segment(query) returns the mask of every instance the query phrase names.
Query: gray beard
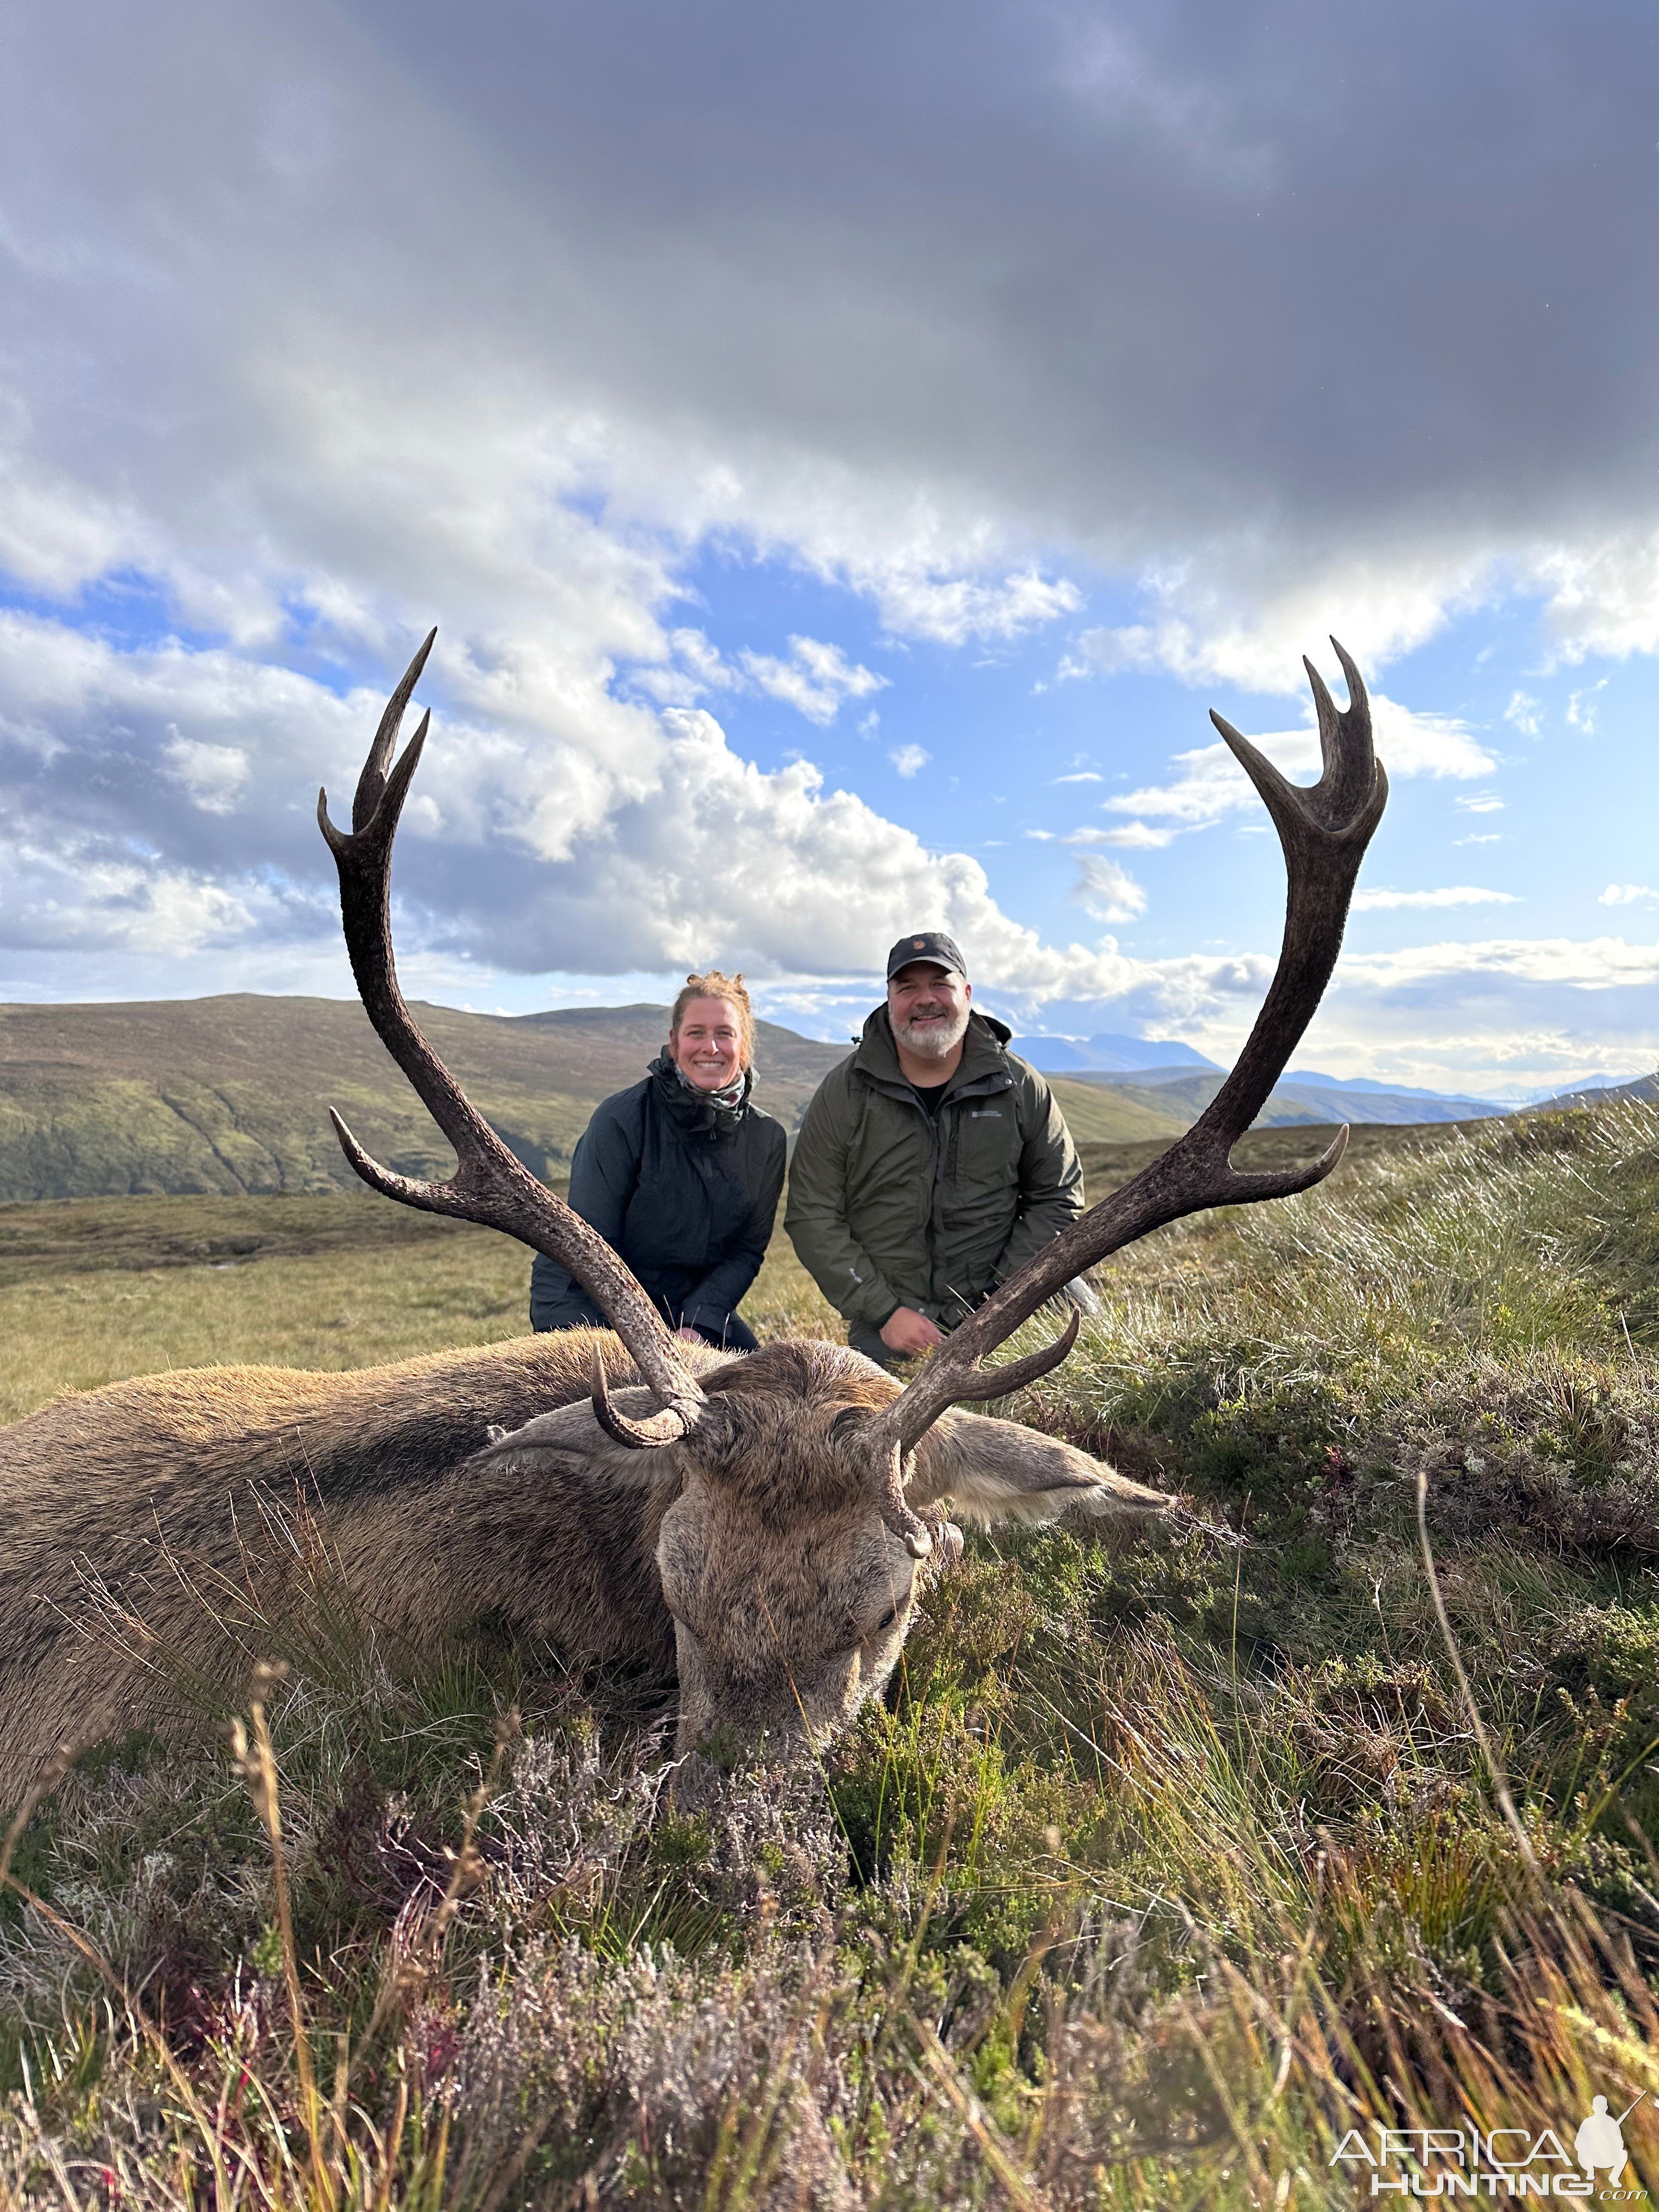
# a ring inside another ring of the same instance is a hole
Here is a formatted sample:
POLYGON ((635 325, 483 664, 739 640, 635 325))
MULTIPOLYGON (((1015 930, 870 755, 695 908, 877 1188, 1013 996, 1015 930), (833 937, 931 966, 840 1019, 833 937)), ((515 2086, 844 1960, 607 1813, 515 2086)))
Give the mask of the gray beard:
POLYGON ((894 1034, 904 1049, 918 1058, 937 1060, 946 1057, 965 1035, 969 1018, 969 1009, 963 1007, 957 1019, 943 1028, 932 1025, 919 1032, 908 1024, 893 1024, 894 1034))

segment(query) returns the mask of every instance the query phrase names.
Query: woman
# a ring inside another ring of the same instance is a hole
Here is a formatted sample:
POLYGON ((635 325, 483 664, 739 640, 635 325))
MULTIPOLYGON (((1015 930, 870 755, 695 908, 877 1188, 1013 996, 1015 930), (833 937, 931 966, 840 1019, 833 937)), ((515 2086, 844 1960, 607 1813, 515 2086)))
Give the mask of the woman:
MULTIPOLYGON (((752 1105, 754 1018, 743 979, 713 972, 689 976, 672 1008, 668 1042, 644 1080, 599 1103, 574 1152, 568 1201, 622 1256, 678 1336, 733 1350, 753 1350, 757 1340, 736 1309, 761 1267, 785 1174, 787 1144, 783 1126, 752 1105)), ((596 1308, 566 1269, 539 1255, 532 1268, 531 1318, 537 1331, 605 1324, 596 1308)))

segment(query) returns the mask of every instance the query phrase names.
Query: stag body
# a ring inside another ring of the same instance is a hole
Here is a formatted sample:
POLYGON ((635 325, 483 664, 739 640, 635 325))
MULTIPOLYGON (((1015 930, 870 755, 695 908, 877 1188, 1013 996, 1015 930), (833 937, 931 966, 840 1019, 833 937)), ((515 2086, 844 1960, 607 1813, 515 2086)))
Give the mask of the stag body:
MULTIPOLYGON (((280 1608, 295 1503, 319 1517, 354 1611, 395 1663, 488 1613, 581 1658, 615 1662, 680 1691, 680 1752, 719 1723, 776 1741, 834 1733, 890 1674, 908 1624, 917 1563, 881 1519, 847 1425, 889 1404, 898 1386, 859 1354, 823 1344, 780 1345, 737 1361, 702 1354, 700 1382, 715 1413, 697 1437, 642 1460, 599 1427, 591 1404, 592 1360, 601 1358, 619 1409, 648 1402, 623 1346, 607 1332, 575 1331, 343 1375, 233 1367, 144 1378, 62 1401, 0 1434, 0 1808, 16 1796, 60 1741, 84 1742, 166 1717, 167 1680, 177 1668, 229 1691, 261 1651, 244 1611, 251 1576, 262 1607, 280 1608)), ((948 1492, 969 1516, 1047 1518, 1080 1495, 1144 1508, 1165 1503, 1066 1446, 1007 1422, 952 1413, 930 1432, 912 1487, 943 1559, 954 1548, 936 1502, 948 1492)))
POLYGON ((1311 788, 1291 787, 1237 732, 1214 718, 1272 815, 1286 858, 1290 893, 1279 969, 1233 1071, 1200 1119, 1153 1164, 1054 1238, 996 1290, 904 1387, 844 1346, 780 1344, 731 1362, 677 1342, 617 1255, 515 1159, 434 1055, 401 998, 390 938, 390 851, 428 721, 394 763, 399 725, 434 640, 429 636, 389 702, 356 791, 349 833, 319 817, 338 866, 346 945, 370 1020, 457 1152, 457 1174, 441 1185, 400 1177, 372 1161, 335 1115, 345 1153, 365 1182, 396 1200, 502 1229, 568 1269, 613 1328, 343 1376, 225 1370, 122 1385, 53 1407, 8 1433, 0 1455, 0 1797, 63 1736, 82 1742, 143 1710, 143 1659, 70 1632, 91 1596, 138 1616, 198 1673, 216 1666, 212 1616, 190 1591, 240 1571, 236 1516, 299 1482, 320 1504, 358 1605, 412 1641, 492 1609, 577 1651, 678 1672, 683 1751, 721 1723, 742 1736, 804 1737, 840 1728, 890 1672, 910 1620, 920 1564, 948 1561, 961 1541, 942 1508, 976 1519, 1049 1519, 1071 1503, 1144 1512, 1170 1503, 1059 1442, 953 1407, 1011 1395, 1060 1364, 1077 1339, 1079 1315, 1048 1350, 990 1369, 987 1357, 1085 1268, 1159 1225, 1209 1206, 1275 1198, 1310 1188, 1336 1165, 1343 1139, 1310 1166, 1268 1175, 1236 1173, 1229 1157, 1288 1062, 1329 980, 1359 861, 1387 799, 1359 673, 1339 646, 1351 703, 1340 714, 1310 664, 1325 766, 1311 788))

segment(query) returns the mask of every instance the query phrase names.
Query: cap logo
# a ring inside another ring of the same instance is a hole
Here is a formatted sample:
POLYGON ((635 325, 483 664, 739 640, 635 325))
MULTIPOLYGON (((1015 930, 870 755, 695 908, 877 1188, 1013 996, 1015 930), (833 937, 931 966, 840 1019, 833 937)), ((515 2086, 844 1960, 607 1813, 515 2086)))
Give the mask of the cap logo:
POLYGON ((925 939, 919 937, 913 940, 914 949, 921 950, 925 948, 925 939))

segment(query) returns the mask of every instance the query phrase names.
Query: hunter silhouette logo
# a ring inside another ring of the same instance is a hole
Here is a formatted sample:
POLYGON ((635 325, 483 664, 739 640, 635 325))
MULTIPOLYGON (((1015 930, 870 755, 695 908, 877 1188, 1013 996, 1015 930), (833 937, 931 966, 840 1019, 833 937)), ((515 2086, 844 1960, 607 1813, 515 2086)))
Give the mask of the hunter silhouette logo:
POLYGON ((1648 2093, 1644 2091, 1617 2118, 1609 2112, 1607 2096, 1596 2094, 1569 2148, 1554 2130, 1498 2129, 1485 2132, 1474 2126, 1400 2130, 1374 2129, 1374 2144, 1356 2128, 1342 2137, 1328 2164, 1369 2168, 1367 2195, 1375 2199, 1390 2195, 1426 2199, 1486 2197, 1565 2198, 1635 2203, 1646 2201, 1647 2191, 1638 2185, 1625 2186, 1629 2155, 1623 2138, 1622 2127, 1648 2093))
POLYGON ((1635 2108, 1635 2103, 1616 2120, 1608 2114, 1607 2097, 1598 2094, 1593 2100, 1592 2112, 1582 2123, 1574 2139, 1579 2166, 1593 2179, 1596 2169, 1608 2168, 1608 2184, 1616 2187, 1621 2180, 1627 2156, 1622 2136, 1622 2123, 1635 2108))

